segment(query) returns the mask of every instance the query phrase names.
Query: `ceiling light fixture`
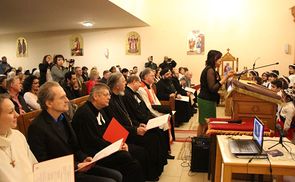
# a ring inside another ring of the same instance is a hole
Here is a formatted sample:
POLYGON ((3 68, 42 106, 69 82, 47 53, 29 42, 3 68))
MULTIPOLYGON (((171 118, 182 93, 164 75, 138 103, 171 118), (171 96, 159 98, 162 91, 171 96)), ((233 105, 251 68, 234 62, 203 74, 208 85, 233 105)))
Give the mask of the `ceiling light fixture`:
POLYGON ((89 21, 86 21, 82 22, 82 25, 86 27, 92 27, 93 25, 93 23, 89 21))

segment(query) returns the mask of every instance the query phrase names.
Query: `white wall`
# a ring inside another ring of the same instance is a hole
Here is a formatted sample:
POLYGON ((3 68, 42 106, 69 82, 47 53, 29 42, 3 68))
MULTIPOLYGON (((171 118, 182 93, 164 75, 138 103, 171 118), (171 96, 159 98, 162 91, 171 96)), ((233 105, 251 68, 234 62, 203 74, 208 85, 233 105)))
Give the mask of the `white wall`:
POLYGON ((244 66, 251 67, 256 57, 262 57, 257 61, 256 66, 259 66, 279 61, 280 65, 259 70, 260 72, 272 69, 279 69, 281 73, 286 75, 288 70, 288 65, 293 63, 295 59, 294 53, 295 49, 295 24, 289 8, 295 5, 294 0, 286 0, 282 1, 276 0, 205 0, 128 0, 111 0, 128 11, 147 22, 151 27, 109 30, 78 31, 36 33, 0 36, 0 56, 6 55, 10 63, 14 66, 22 65, 26 69, 35 67, 42 59, 45 54, 55 54, 62 53, 65 57, 70 58, 70 49, 69 40, 72 34, 79 33, 84 37, 84 57, 71 57, 76 59, 77 65, 97 66, 101 72, 105 69, 109 68, 113 65, 119 64, 123 67, 132 68, 133 64, 141 68, 149 55, 154 55, 155 62, 160 63, 166 55, 176 60, 179 66, 186 66, 193 71, 195 81, 198 82, 200 73, 203 68, 206 57, 206 55, 186 55, 187 47, 187 33, 196 28, 205 34, 205 51, 206 53, 211 49, 217 49, 226 54, 226 49, 230 48, 232 54, 240 59, 239 66, 242 69, 244 66), (125 42, 126 36, 129 31, 137 31, 141 36, 141 56, 125 55, 125 42), (16 58, 16 40, 20 35, 27 39, 29 51, 29 57, 25 58, 16 58), (291 51, 288 55, 284 53, 284 45, 289 43, 291 51), (105 59, 104 53, 107 47, 110 52, 110 59, 105 59))

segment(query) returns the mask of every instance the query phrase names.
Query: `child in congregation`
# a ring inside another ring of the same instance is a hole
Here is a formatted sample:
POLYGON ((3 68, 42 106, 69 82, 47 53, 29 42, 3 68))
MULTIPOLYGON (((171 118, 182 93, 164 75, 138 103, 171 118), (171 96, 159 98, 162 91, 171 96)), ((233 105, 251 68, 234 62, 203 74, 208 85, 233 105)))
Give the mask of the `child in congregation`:
POLYGON ((271 88, 269 88, 280 96, 282 96, 282 84, 283 84, 281 80, 277 79, 272 81, 271 82, 271 88))
POLYGON ((258 76, 259 78, 259 73, 257 71, 251 70, 249 72, 249 80, 251 81, 255 81, 255 77, 257 77, 258 76))
POLYGON ((269 74, 269 72, 265 72, 263 73, 261 79, 262 77, 262 86, 266 86, 264 87, 268 88, 270 87, 270 81, 268 80, 269 74))
POLYGON ((286 133, 286 137, 294 143, 295 142, 294 137, 295 127, 295 123, 293 122, 293 118, 295 115, 295 108, 294 104, 295 100, 295 92, 293 89, 287 88, 289 89, 284 89, 282 92, 282 99, 283 103, 280 110, 279 111, 279 115, 277 119, 277 123, 279 123, 282 127, 285 133, 286 133))
POLYGON ((289 77, 288 77, 290 81, 290 82, 289 86, 292 87, 293 87, 293 86, 295 83, 295 64, 291 64, 293 65, 289 65, 289 77))
MULTIPOLYGON (((268 80, 270 83, 275 80, 277 80, 279 75, 279 71, 277 70, 272 70, 269 74, 268 80)), ((273 84, 269 84, 269 87, 267 88, 271 89, 271 85, 273 84)))

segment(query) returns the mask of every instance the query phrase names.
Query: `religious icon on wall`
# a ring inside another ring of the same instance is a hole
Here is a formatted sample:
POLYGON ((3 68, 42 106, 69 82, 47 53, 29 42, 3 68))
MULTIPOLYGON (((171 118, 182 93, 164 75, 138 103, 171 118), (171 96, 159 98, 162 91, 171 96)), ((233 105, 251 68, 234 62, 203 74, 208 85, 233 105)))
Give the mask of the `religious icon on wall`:
POLYGON ((140 35, 136 32, 130 32, 127 34, 126 45, 126 54, 129 55, 140 55, 141 53, 141 42, 140 35))
POLYGON ((81 35, 72 35, 70 41, 71 52, 71 56, 83 56, 83 39, 81 35))
POLYGON ((28 55, 28 45, 26 39, 23 37, 19 37, 16 42, 16 56, 19 57, 27 57, 28 55))
POLYGON ((190 55, 203 54, 205 50, 205 39, 204 34, 202 34, 198 31, 200 30, 192 30, 188 35, 188 43, 187 41, 188 48, 187 55, 190 55))
POLYGON ((295 7, 294 5, 291 9, 291 12, 294 18, 293 20, 295 23, 295 7))

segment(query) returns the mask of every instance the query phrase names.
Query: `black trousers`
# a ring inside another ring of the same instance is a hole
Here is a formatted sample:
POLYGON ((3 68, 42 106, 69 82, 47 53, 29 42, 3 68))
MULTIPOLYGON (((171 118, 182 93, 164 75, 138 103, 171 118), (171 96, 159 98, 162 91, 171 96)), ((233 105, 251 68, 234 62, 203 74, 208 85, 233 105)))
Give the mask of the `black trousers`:
POLYGON ((126 151, 119 151, 103 159, 98 161, 97 164, 110 168, 117 170, 123 175, 123 182, 143 182, 144 180, 144 176, 142 168, 140 164, 136 159, 132 157, 130 153, 126 151))
POLYGON ((88 171, 84 173, 85 172, 76 172, 75 175, 75 180, 78 182, 122 182, 123 177, 121 173, 119 171, 112 169, 96 165, 88 171))

